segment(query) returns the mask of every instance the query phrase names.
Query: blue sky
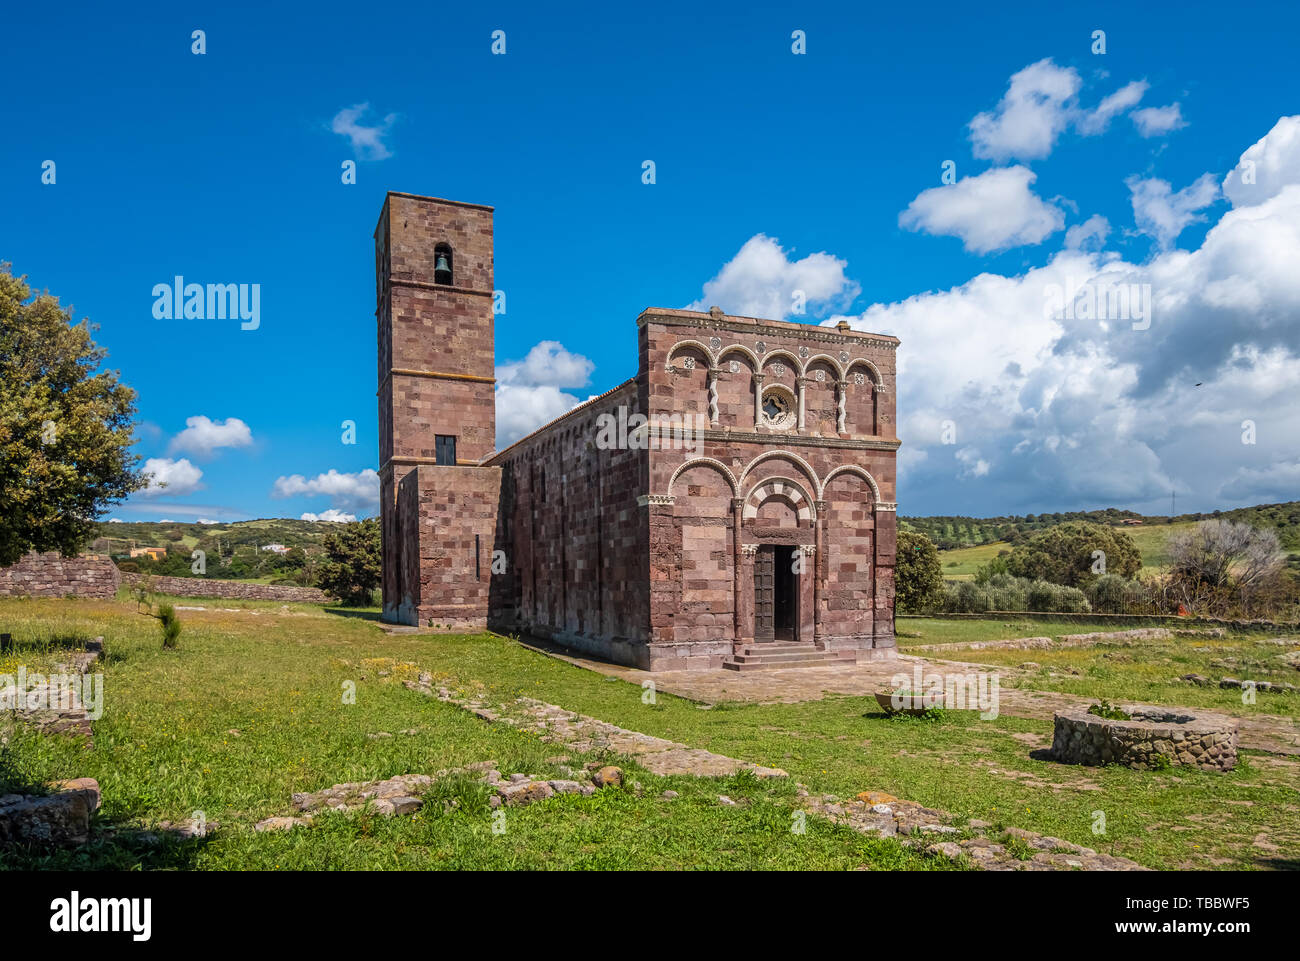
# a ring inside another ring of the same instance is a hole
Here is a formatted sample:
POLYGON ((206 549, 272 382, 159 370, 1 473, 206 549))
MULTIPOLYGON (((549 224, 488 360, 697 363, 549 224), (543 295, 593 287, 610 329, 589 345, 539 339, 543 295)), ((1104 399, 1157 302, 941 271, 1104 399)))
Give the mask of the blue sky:
POLYGON ((496 206, 496 283, 508 299, 497 325, 500 442, 635 373, 635 317, 644 307, 700 304, 787 317, 792 289, 809 292, 808 323, 838 320, 900 336, 900 509, 904 514, 1033 512, 1116 505, 1163 512, 1174 490, 1184 511, 1300 497, 1300 288, 1300 79, 1293 67, 1300 15, 1293 4, 1179 4, 1175 12, 1090 3, 1085 14, 1024 2, 977 13, 966 5, 750 4, 715 10, 704 4, 391 6, 321 5, 26 5, 7 12, 0 53, 8 136, 0 155, 0 257, 97 324, 112 365, 139 393, 139 453, 172 482, 110 511, 121 519, 211 519, 375 512, 376 388, 372 228, 389 188, 496 206), (181 274, 190 282, 261 284, 260 323, 154 318, 152 288, 181 274), (1044 318, 1044 289, 1105 276, 1151 290, 1152 323, 1044 318), (1256 183, 1230 183, 1251 149, 1256 183), (357 160, 357 184, 340 183, 343 161, 357 160), (505 30, 506 55, 492 54, 492 31, 505 30), (343 421, 356 421, 356 444, 342 443, 343 421), (806 54, 792 52, 792 31, 805 31, 806 54), (206 53, 192 53, 193 30, 205 31, 206 53), (655 184, 642 183, 642 161, 655 161, 655 184), (1094 30, 1105 31, 1105 54, 1092 53, 1094 30), (55 161, 55 184, 42 184, 44 161, 55 161), (953 161, 957 183, 941 183, 944 161, 953 161))

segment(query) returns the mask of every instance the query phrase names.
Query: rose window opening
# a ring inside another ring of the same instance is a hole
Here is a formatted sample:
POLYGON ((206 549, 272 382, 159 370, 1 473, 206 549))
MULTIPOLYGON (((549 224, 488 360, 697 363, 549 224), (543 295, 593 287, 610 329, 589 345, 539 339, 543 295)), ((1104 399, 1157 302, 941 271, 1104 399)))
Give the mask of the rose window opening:
POLYGON ((796 418, 794 411, 794 399, 788 392, 780 388, 774 388, 765 393, 762 408, 762 423, 765 428, 776 430, 786 430, 793 426, 796 418))

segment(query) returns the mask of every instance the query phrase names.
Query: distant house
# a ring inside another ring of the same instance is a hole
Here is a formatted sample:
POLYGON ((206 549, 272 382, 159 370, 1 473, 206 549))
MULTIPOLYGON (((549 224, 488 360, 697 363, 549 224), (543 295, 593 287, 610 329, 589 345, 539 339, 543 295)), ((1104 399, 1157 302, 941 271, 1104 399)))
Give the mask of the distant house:
POLYGON ((282 544, 275 543, 273 544, 264 545, 260 550, 273 552, 279 555, 283 555, 289 553, 291 549, 282 544))
POLYGON ((156 547, 149 546, 145 547, 131 547, 128 555, 132 558, 147 556, 153 560, 163 560, 166 556, 167 552, 165 547, 156 547))
POLYGON ((1141 519, 1131 518, 1126 518, 1122 520, 1122 524, 1126 526, 1140 526, 1144 523, 1141 519))

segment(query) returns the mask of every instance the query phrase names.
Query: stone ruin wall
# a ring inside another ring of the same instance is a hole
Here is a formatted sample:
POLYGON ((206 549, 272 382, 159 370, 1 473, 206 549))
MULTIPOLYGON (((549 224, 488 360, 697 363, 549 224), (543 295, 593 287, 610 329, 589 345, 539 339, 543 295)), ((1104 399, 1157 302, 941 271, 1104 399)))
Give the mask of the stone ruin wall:
POLYGON ((111 598, 115 596, 121 581, 121 575, 114 563, 106 555, 82 555, 70 558, 61 556, 58 552, 28 553, 15 565, 0 569, 0 596, 111 598))

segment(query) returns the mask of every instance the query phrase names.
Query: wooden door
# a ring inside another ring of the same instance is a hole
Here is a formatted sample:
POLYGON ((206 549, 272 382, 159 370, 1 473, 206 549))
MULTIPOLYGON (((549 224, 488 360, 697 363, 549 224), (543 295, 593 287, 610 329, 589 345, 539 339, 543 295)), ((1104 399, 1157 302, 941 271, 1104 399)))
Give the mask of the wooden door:
POLYGON ((756 642, 769 642, 774 640, 775 614, 775 551, 773 546, 761 546, 755 556, 754 577, 755 599, 755 629, 754 636, 756 642))

